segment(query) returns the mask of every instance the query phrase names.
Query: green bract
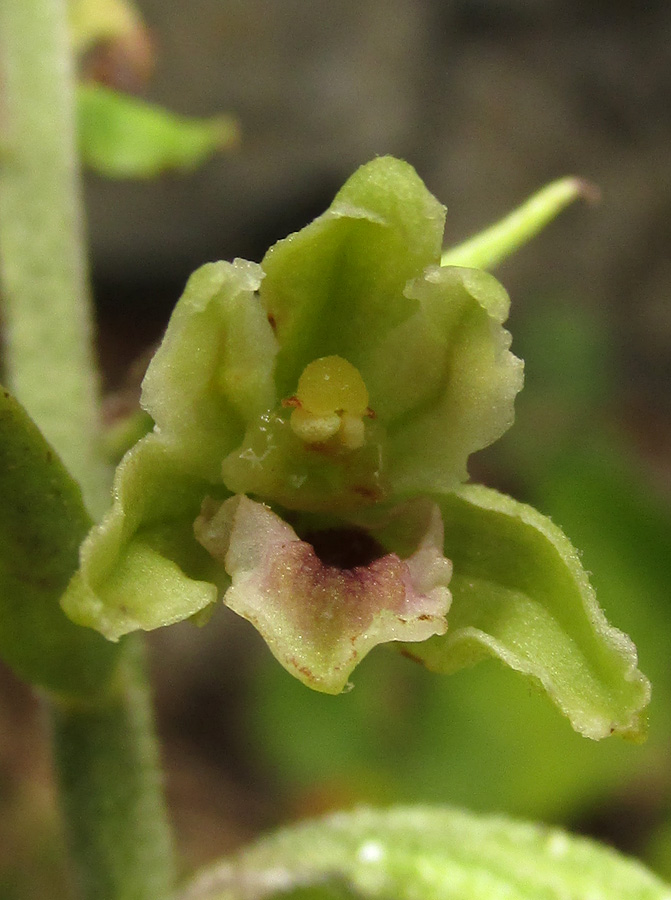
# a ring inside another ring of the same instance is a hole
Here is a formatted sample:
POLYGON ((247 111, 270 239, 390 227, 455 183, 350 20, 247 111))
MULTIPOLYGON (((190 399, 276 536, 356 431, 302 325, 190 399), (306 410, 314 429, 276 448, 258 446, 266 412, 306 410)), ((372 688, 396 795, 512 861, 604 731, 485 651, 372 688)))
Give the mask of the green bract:
POLYGON ((142 403, 157 425, 124 458, 116 475, 114 508, 83 544, 80 569, 62 602, 69 616, 114 640, 134 629, 151 629, 197 614, 219 598, 257 627, 280 662, 307 685, 334 694, 345 688, 354 665, 377 643, 393 641, 434 669, 450 671, 490 653, 538 680, 579 730, 595 738, 616 731, 638 734, 649 691, 630 641, 605 622, 574 552, 562 534, 538 513, 488 490, 465 486, 468 456, 498 438, 512 423, 514 398, 522 384, 522 363, 509 351, 508 296, 495 279, 481 270, 439 265, 445 212, 407 163, 382 157, 361 168, 339 192, 329 210, 310 225, 271 248, 260 265, 239 260, 205 265, 191 277, 144 381, 142 403))
POLYGON ((77 550, 91 523, 83 503, 80 489, 23 408, 4 388, 0 387, 0 495, 4 499, 0 509, 0 656, 23 677, 35 685, 63 698, 88 699, 105 691, 111 682, 118 658, 117 649, 94 633, 77 628, 63 614, 57 603, 77 563, 77 550))
POLYGON ((174 170, 193 171, 216 153, 229 148, 237 143, 239 138, 239 127, 233 116, 221 115, 206 119, 192 119, 174 114, 165 109, 95 83, 80 84, 77 93, 77 121, 80 153, 83 161, 89 168, 109 178, 154 178, 174 170))

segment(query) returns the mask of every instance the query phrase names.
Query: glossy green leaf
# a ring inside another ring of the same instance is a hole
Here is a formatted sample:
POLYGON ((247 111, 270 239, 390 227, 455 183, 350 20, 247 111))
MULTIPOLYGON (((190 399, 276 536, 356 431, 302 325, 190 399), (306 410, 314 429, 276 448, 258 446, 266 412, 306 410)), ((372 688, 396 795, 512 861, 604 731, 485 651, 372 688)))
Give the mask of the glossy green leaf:
POLYGON ((192 171, 216 153, 235 144, 238 139, 238 125, 233 117, 222 115, 207 119, 192 119, 174 114, 154 105, 96 84, 85 84, 78 87, 77 106, 80 152, 85 164, 102 175, 113 178, 152 178, 172 170, 192 171))
POLYGON ((445 524, 445 553, 454 563, 454 574, 450 586, 453 596, 447 634, 414 647, 407 646, 405 651, 434 671, 450 673, 490 655, 537 681, 580 733, 595 740, 617 733, 638 739, 645 735, 644 710, 650 695, 650 684, 637 668, 636 649, 628 637, 607 623, 576 552, 562 531, 537 511, 483 486, 469 485, 438 500, 445 524))
POLYGON ((616 900, 671 900, 671 889, 639 864, 589 840, 572 836, 554 828, 515 821, 501 816, 481 817, 451 808, 403 807, 380 811, 363 809, 288 828, 273 834, 199 875, 177 900, 256 900, 263 897, 328 898, 350 897, 407 900, 616 900))
POLYGON ((106 684, 116 660, 116 649, 96 633, 78 627, 68 620, 59 606, 59 599, 77 566, 79 545, 91 524, 83 505, 80 490, 26 413, 7 391, 0 390, 0 573, 0 654, 23 678, 40 687, 69 696, 86 696, 97 692, 106 684))

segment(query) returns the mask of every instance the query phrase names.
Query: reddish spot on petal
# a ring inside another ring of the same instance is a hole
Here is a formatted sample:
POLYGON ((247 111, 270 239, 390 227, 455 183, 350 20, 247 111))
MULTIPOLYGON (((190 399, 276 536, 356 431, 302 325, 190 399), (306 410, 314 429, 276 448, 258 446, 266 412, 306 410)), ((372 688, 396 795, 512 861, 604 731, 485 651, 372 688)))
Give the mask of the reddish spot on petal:
POLYGON ((422 665, 425 665, 424 660, 414 654, 405 647, 399 648, 399 653, 406 658, 422 665))
POLYGON ((352 493, 370 502, 376 502, 382 499, 383 493, 379 488, 372 487, 365 485, 354 485, 350 489, 352 493))

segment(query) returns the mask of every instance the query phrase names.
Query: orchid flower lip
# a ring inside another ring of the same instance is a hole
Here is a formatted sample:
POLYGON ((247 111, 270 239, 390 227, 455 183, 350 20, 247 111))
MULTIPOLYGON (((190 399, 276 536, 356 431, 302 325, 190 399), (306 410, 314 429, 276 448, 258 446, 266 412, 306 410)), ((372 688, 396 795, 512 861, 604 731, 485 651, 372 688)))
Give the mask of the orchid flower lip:
POLYGON ((281 664, 310 687, 329 693, 342 692, 354 667, 375 645, 392 641, 419 641, 444 632, 451 596, 448 587, 452 572, 451 563, 442 556, 443 525, 436 507, 425 518, 425 529, 409 556, 403 559, 368 530, 345 522, 340 526, 306 530, 301 538, 293 526, 266 505, 239 494, 221 503, 207 500, 193 528, 197 540, 225 568, 232 581, 224 596, 224 603, 255 626, 281 664))

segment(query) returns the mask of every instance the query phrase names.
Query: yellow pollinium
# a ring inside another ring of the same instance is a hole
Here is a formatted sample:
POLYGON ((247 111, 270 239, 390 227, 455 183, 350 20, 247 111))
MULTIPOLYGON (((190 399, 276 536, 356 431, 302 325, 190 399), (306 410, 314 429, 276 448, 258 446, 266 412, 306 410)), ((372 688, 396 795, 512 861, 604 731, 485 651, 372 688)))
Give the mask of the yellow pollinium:
POLYGON ((364 439, 364 416, 371 415, 368 405, 368 392, 359 371, 348 361, 338 356, 329 356, 317 359, 307 365, 299 379, 296 395, 285 403, 294 407, 290 421, 291 427, 296 435, 307 443, 323 443, 334 438, 346 449, 354 450, 362 446, 364 439))

